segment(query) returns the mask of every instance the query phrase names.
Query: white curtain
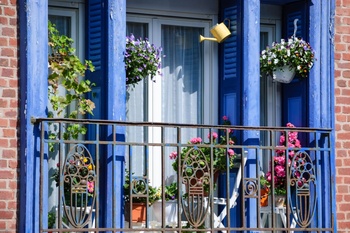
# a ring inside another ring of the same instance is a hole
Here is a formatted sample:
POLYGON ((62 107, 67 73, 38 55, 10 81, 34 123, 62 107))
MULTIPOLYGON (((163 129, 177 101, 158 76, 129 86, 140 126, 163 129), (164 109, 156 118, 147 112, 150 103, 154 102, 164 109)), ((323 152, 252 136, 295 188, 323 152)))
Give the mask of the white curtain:
POLYGON ((203 29, 190 27, 162 25, 162 42, 163 52, 166 56, 163 60, 162 96, 162 121, 169 123, 186 123, 197 124, 203 122, 203 105, 202 100, 203 96, 202 47, 198 40, 199 35, 201 34, 203 29))
MULTIPOLYGON (((161 90, 157 98, 161 98, 161 106, 153 106, 152 113, 148 113, 148 104, 147 81, 141 82, 133 89, 128 91, 127 102, 127 121, 148 121, 147 115, 161 114, 161 121, 167 123, 180 123, 199 124, 203 123, 203 85, 204 81, 203 68, 203 49, 202 44, 198 42, 199 35, 203 33, 203 28, 178 26, 166 25, 162 25, 160 30, 153 27, 156 32, 152 34, 161 36, 161 40, 162 54, 166 55, 162 59, 162 75, 156 82, 160 82, 161 90)), ((147 31, 143 23, 127 23, 127 34, 133 33, 137 39, 137 37, 147 38, 147 31)), ((150 141, 147 137, 147 133, 144 129, 127 129, 127 139, 135 142, 141 140, 150 141)), ((139 161, 138 155, 144 155, 144 148, 137 148, 133 153, 132 162, 137 175, 143 173, 145 165, 139 161)), ((157 149, 155 150, 150 150, 150 169, 154 169, 160 167, 160 157, 161 151, 157 149)), ((164 156, 166 163, 165 171, 167 177, 175 174, 171 165, 173 161, 169 159, 168 155, 177 148, 166 148, 164 156)), ((188 129, 181 132, 184 137, 182 142, 186 142, 193 137, 201 136, 199 132, 195 129, 188 129)), ((165 133, 165 142, 176 142, 177 139, 176 130, 167 129, 165 133)), ((157 186, 160 184, 160 170, 156 171, 151 171, 153 179, 151 182, 157 186)))

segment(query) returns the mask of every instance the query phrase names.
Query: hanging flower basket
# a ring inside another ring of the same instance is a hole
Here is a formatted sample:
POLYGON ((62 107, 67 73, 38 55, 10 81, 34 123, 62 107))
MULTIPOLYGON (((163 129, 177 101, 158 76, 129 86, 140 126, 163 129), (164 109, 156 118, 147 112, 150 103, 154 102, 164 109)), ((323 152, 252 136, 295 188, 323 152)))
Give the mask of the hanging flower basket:
POLYGON ((290 68, 290 66, 289 65, 285 65, 281 67, 278 67, 274 72, 273 70, 272 76, 273 80, 277 82, 284 83, 290 83, 293 79, 296 73, 295 68, 290 68))
POLYGON ((289 83, 288 81, 284 81, 288 76, 289 72, 293 78, 297 74, 301 78, 307 78, 310 70, 313 66, 315 58, 314 57, 314 51, 311 47, 309 43, 300 38, 297 38, 293 36, 287 40, 281 39, 280 43, 275 42, 269 47, 262 51, 260 57, 260 68, 261 74, 273 77, 274 81, 289 83))

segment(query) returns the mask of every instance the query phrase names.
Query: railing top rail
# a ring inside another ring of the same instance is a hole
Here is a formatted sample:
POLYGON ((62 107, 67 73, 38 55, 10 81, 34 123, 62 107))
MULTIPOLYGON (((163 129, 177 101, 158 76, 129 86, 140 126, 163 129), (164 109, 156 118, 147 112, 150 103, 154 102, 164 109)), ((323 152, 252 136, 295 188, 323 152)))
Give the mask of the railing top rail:
POLYGON ((317 131, 326 133, 330 133, 332 130, 332 128, 321 128, 299 127, 292 128, 288 127, 282 127, 260 126, 248 126, 226 125, 220 125, 198 124, 191 124, 173 123, 151 122, 133 122, 112 120, 90 119, 80 119, 58 118, 39 118, 31 117, 31 124, 37 124, 43 122, 69 123, 92 124, 98 124, 105 125, 116 124, 122 126, 138 126, 161 127, 166 127, 171 128, 169 127, 180 128, 205 128, 218 129, 227 128, 239 130, 248 130, 267 131, 265 130, 274 131, 289 131, 310 132, 315 132, 317 131))

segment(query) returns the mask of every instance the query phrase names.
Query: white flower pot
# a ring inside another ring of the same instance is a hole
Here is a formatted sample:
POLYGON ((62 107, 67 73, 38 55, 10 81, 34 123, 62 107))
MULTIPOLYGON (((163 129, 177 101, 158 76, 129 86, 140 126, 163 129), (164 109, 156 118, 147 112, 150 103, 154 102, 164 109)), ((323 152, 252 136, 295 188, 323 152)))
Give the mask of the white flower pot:
POLYGON ((295 75, 295 69, 296 68, 292 69, 287 65, 277 68, 277 70, 273 72, 273 77, 272 77, 274 81, 284 83, 290 83, 293 79, 295 75))
MULTIPOLYGON (((165 202, 165 208, 164 212, 165 216, 165 224, 168 225, 177 224, 178 212, 178 205, 177 200, 170 200, 165 202)), ((157 222, 161 222, 162 220, 162 201, 157 201, 152 205, 153 207, 153 211, 155 219, 157 222)))
POLYGON ((285 204, 285 195, 276 195, 275 198, 275 207, 283 207, 285 204))

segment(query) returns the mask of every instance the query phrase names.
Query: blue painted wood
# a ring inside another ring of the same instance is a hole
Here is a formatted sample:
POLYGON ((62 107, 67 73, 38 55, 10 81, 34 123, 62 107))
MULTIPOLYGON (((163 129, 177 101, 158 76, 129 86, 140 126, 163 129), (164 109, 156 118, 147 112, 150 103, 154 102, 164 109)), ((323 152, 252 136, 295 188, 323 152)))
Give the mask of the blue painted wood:
POLYGON ((241 49, 241 18, 240 1, 230 1, 226 0, 221 2, 220 11, 220 20, 225 22, 229 27, 231 34, 220 46, 220 73, 219 78, 220 116, 228 116, 232 124, 237 125, 241 124, 241 84, 241 49), (234 99, 227 97, 235 95, 234 99))
MULTIPOLYGON (((125 51, 126 19, 126 0, 117 0, 115 1, 107 1, 106 5, 107 9, 105 13, 107 17, 106 21, 107 29, 107 74, 107 120, 126 120, 126 84, 123 52, 125 51)), ((111 150, 107 152, 108 161, 113 161, 112 163, 108 162, 107 172, 108 170, 107 182, 114 185, 107 186, 107 204, 113 203, 113 209, 107 207, 107 216, 114 216, 114 219, 110 218, 113 222, 107 221, 107 227, 111 225, 117 227, 121 227, 123 224, 123 200, 122 196, 123 192, 124 174, 124 147, 120 146, 116 146, 111 150), (114 215, 112 215, 112 211, 114 211, 114 215)), ((117 141, 125 141, 125 127, 116 127, 116 137, 117 141)), ((109 128, 108 131, 108 135, 113 136, 115 129, 109 128)))
MULTIPOLYGON (((307 111, 308 103, 308 85, 309 79, 298 79, 296 76, 291 83, 287 84, 282 84, 282 125, 286 125, 289 121, 290 122, 299 127, 305 127, 309 126, 308 121, 309 112, 307 111), (300 106, 296 106, 294 100, 299 99, 302 104, 300 106)), ((283 36, 285 39, 293 35, 294 31, 294 20, 298 18, 296 36, 308 41, 308 27, 309 23, 307 9, 307 3, 300 1, 295 3, 287 5, 283 7, 283 12, 284 22, 282 30, 283 32, 283 36)), ((306 139, 301 136, 300 139, 302 143, 306 144, 306 139)))
POLYGON ((21 39, 19 40, 20 46, 19 52, 20 60, 20 84, 21 88, 20 123, 20 160, 21 164, 20 179, 20 203, 19 232, 28 233, 39 232, 39 168, 40 164, 39 149, 39 129, 29 122, 31 117, 46 117, 47 98, 48 56, 48 40, 47 33, 48 11, 48 4, 47 0, 24 0, 18 2, 20 19, 19 26, 21 39))
MULTIPOLYGON (((334 38, 335 30, 334 26, 335 20, 334 21, 335 11, 335 0, 322 0, 323 5, 327 6, 329 15, 329 20, 328 24, 329 28, 328 34, 330 38, 328 41, 324 41, 325 46, 329 54, 329 76, 330 80, 329 87, 330 92, 329 97, 330 104, 329 111, 329 119, 328 123, 333 130, 332 132, 331 145, 332 150, 331 153, 335 155, 335 108, 334 104, 335 102, 335 90, 334 85, 335 87, 334 72, 334 38)), ((337 223, 336 206, 336 183, 335 185, 336 177, 335 179, 336 174, 335 169, 336 165, 335 160, 335 156, 331 156, 330 164, 331 178, 332 176, 331 185, 331 192, 330 192, 332 203, 332 209, 333 219, 334 223, 337 223)), ((333 225, 334 232, 337 232, 337 224, 333 225)), ((326 107, 322 109, 327 109, 326 107)))
MULTIPOLYGON (((314 67, 310 73, 310 82, 309 80, 310 91, 309 95, 310 101, 310 114, 309 121, 311 127, 334 128, 333 120, 334 110, 334 91, 333 54, 332 35, 329 29, 333 30, 332 19, 332 3, 329 1, 320 1, 313 3, 310 7, 310 43, 312 43, 316 51, 316 56, 317 60, 314 67), (321 65, 323 64, 331 64, 329 65, 321 65)), ((331 196, 334 192, 335 186, 334 181, 329 181, 328 175, 330 170, 334 180, 335 173, 334 170, 335 169, 334 156, 329 160, 320 160, 320 165, 323 171, 329 171, 327 172, 321 172, 320 177, 324 181, 319 185, 317 190, 319 209, 316 221, 315 220, 314 225, 331 227, 332 216, 328 213, 335 213, 335 199, 331 196)), ((332 140, 333 145, 335 145, 333 138, 332 140)))
MULTIPOLYGON (((225 40, 220 46, 220 64, 219 87, 220 105, 219 103, 220 112, 220 116, 228 116, 233 125, 241 125, 241 89, 242 53, 241 25, 242 25, 242 0, 224 0, 220 2, 220 21, 224 21, 228 25, 229 20, 229 29, 231 33, 230 37, 225 40)), ((230 225, 234 227, 241 227, 240 206, 237 206, 229 211, 231 215, 236 217, 230 217, 230 225)), ((224 197, 227 194, 226 185, 220 185, 219 192, 220 196, 224 197)), ((237 170, 234 170, 230 176, 229 181, 233 186, 237 170)), ((226 184, 226 175, 221 177, 219 181, 222 184, 226 184)), ((236 131, 236 138, 240 138, 236 131)), ((227 222, 225 219, 224 223, 227 227, 227 222)))
MULTIPOLYGON (((94 98, 95 104, 100 106, 94 112, 94 118, 113 120, 125 120, 125 105, 126 93, 124 59, 123 54, 125 47, 126 21, 126 0, 111 1, 105 0, 90 0, 87 7, 88 36, 87 59, 91 59, 96 68, 95 72, 89 74, 88 76, 96 85, 95 90, 98 90, 98 95, 94 98)), ((100 205, 112 207, 113 208, 104 208, 100 219, 102 227, 121 227, 123 224, 122 204, 123 206, 122 193, 124 170, 124 149, 121 147, 109 147, 108 149, 100 151, 101 157, 101 171, 100 198, 100 205)), ((121 127, 113 128, 101 129, 101 134, 112 139, 115 133, 117 140, 125 140, 125 129, 121 127)))
MULTIPOLYGON (((242 74, 243 86, 243 106, 242 113, 243 117, 242 122, 245 126, 260 126, 260 64, 259 55, 260 49, 260 0, 251 0, 249 1, 244 1, 243 6, 243 28, 242 32, 243 38, 243 70, 242 74)), ((258 205, 257 200, 251 198, 246 202, 247 214, 247 227, 258 227, 256 219, 261 217, 257 213, 257 207, 258 205)), ((254 150, 249 150, 248 148, 247 152, 246 177, 256 177, 256 163, 257 159, 254 150)), ((250 145, 259 145, 260 137, 260 133, 256 131, 243 132, 243 139, 245 144, 250 145)))

